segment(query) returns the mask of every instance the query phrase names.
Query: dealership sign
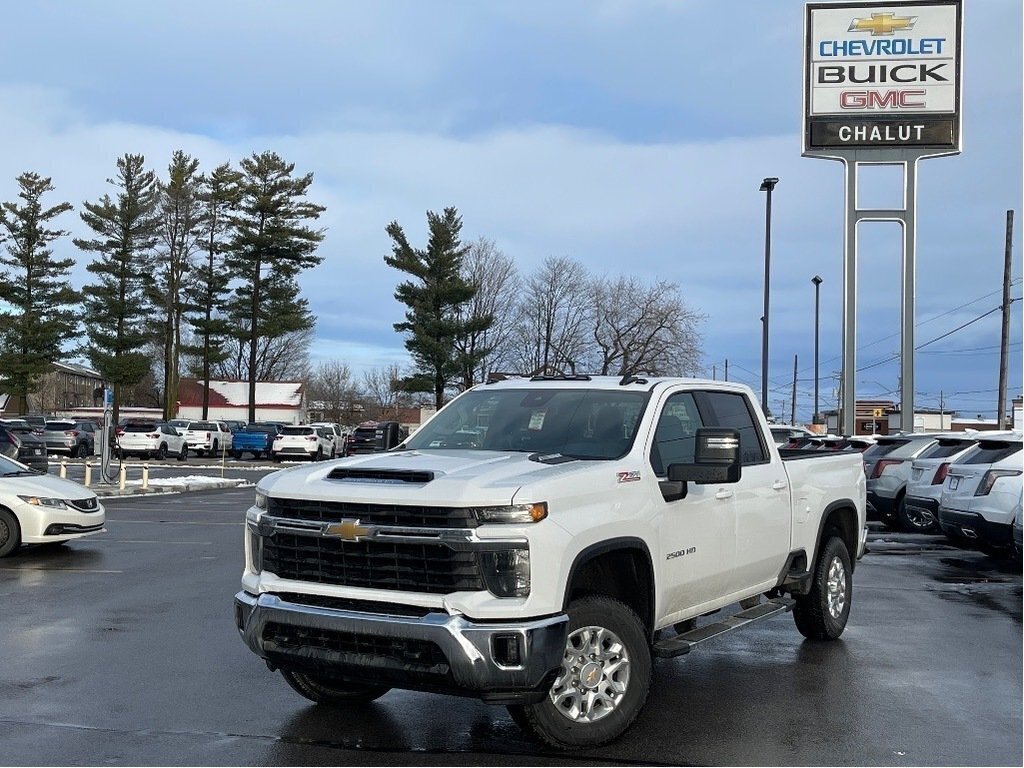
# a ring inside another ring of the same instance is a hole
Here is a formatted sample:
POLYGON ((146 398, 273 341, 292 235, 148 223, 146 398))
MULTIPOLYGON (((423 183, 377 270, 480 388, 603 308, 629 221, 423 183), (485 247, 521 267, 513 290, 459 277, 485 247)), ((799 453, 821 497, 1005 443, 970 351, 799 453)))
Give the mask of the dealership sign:
POLYGON ((835 149, 933 149, 942 154, 960 151, 960 103, 962 11, 959 0, 915 0, 899 3, 810 3, 806 6, 804 118, 803 147, 805 154, 828 154, 835 149))

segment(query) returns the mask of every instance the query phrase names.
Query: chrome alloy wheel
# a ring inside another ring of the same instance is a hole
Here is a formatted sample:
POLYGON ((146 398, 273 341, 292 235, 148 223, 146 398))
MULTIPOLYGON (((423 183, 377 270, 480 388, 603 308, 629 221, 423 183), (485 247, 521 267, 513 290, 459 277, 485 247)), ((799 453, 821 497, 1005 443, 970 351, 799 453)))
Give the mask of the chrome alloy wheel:
POLYGON ((605 628, 597 626, 585 626, 571 633, 568 637, 560 673, 549 694, 552 702, 560 713, 573 722, 591 723, 600 720, 615 711, 622 701, 630 680, 630 658, 625 646, 616 634, 605 628))
POLYGON ((827 577, 827 603, 829 613, 833 619, 840 619, 846 605, 847 587, 847 575, 843 564, 839 556, 834 556, 830 565, 827 577))

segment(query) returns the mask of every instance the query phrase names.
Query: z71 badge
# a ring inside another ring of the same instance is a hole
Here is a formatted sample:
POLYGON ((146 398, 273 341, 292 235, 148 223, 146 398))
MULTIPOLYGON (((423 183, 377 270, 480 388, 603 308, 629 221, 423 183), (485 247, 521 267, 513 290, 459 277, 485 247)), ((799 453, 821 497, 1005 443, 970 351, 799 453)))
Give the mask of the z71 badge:
POLYGON ((639 471, 633 470, 635 471, 621 471, 617 473, 617 483, 626 483, 640 481, 641 476, 639 471))

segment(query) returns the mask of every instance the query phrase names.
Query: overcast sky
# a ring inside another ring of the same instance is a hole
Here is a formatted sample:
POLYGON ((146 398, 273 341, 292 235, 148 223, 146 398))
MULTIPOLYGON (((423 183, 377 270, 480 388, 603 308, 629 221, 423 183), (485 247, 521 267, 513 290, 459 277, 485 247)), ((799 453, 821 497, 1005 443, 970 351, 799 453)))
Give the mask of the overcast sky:
MULTIPOLYGON (((316 178, 309 198, 326 206, 323 263, 300 281, 318 320, 313 360, 338 358, 356 371, 408 358, 391 324, 403 318, 392 292, 400 276, 382 262, 391 247, 384 226, 396 218, 416 245, 426 243, 426 211, 455 205, 463 216, 465 241, 487 236, 528 274, 551 255, 581 260, 592 273, 677 281, 688 304, 707 315, 702 329, 706 374, 743 381, 760 393, 765 195, 757 190, 763 176, 774 176, 769 373, 772 409, 789 411, 794 355, 798 355, 797 419, 809 420, 813 405, 814 274, 821 275, 821 408, 834 407, 841 352, 843 178, 841 164, 800 157, 803 3, 792 0, 589 0, 585 2, 329 2, 34 2, 5 5, 5 44, 0 49, 0 200, 16 198, 15 176, 28 169, 52 177, 57 190, 49 203, 68 200, 77 208, 59 223, 79 235, 81 203, 113 190, 105 182, 124 152, 140 153, 163 176, 175 148, 194 154, 206 169, 270 148, 316 178)), ((966 0, 964 40, 964 153, 921 162, 919 180, 916 340, 921 345, 1000 305, 1006 209, 1017 212, 1013 296, 1020 297, 1022 160, 1021 3, 1017 0, 966 0)), ((861 228, 857 396, 899 400, 899 361, 900 328, 900 243, 896 224, 861 228)), ((953 408, 965 415, 995 415, 1000 333, 998 311, 917 352, 916 405, 953 408)), ((1010 396, 1021 393, 1021 312, 1016 302, 1011 325, 1010 396)), ((893 207, 899 178, 879 172, 867 203, 893 207)), ((57 250, 80 260, 72 281, 85 284, 85 257, 67 240, 57 250)))

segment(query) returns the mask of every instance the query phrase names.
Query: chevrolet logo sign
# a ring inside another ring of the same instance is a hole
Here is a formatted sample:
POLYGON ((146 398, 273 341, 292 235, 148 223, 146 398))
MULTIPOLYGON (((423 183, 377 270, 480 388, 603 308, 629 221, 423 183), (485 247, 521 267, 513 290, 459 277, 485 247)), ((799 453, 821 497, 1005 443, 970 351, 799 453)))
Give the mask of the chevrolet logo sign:
POLYGON ((323 531, 323 535, 336 537, 346 541, 356 542, 370 535, 372 531, 370 528, 360 525, 358 520, 346 519, 339 522, 328 525, 323 531))
POLYGON ((883 13, 873 13, 870 18, 854 18, 848 31, 869 31, 874 36, 891 36, 897 31, 912 30, 918 17, 897 17, 893 13, 885 12, 883 13))

